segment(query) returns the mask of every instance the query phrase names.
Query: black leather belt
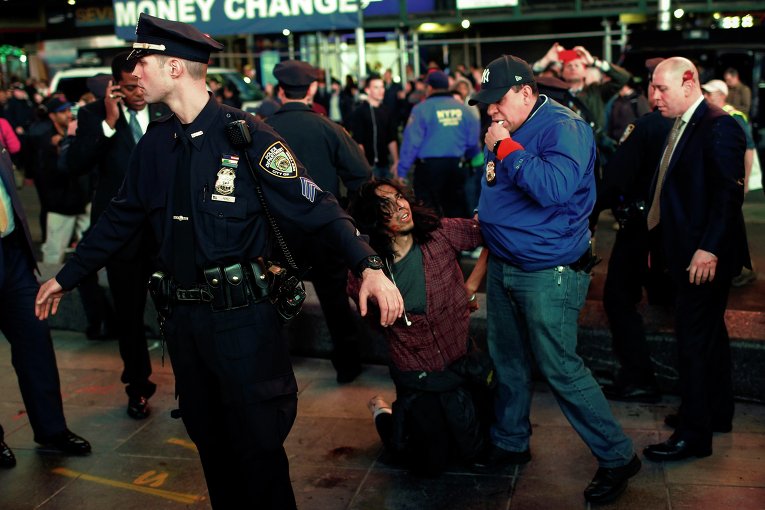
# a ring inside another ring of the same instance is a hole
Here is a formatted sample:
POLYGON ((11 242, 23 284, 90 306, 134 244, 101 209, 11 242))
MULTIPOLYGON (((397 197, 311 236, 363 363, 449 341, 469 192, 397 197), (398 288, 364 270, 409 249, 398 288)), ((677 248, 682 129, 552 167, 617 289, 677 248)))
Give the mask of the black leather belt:
POLYGON ((149 284, 149 288, 156 307, 159 312, 168 316, 174 304, 209 303, 212 309, 217 311, 245 307, 252 303, 260 302, 269 298, 270 282, 267 272, 259 261, 232 264, 225 266, 215 266, 209 267, 204 270, 205 283, 194 284, 187 287, 179 287, 172 278, 161 272, 154 273, 149 284))
POLYGON ((588 273, 592 270, 594 266, 598 264, 601 261, 594 254, 592 250, 592 245, 590 244, 584 253, 579 259, 572 263, 568 264, 568 267, 574 271, 578 272, 581 271, 588 273))

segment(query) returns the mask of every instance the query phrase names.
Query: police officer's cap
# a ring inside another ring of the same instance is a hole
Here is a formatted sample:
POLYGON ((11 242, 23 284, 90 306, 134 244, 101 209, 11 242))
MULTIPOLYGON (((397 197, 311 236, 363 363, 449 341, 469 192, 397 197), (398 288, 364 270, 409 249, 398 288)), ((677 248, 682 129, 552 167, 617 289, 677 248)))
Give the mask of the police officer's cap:
POLYGON ((133 45, 133 50, 127 60, 135 60, 148 55, 155 54, 176 57, 195 62, 208 63, 211 51, 221 51, 224 46, 193 26, 185 23, 158 18, 141 12, 136 29, 136 41, 133 45))
POLYGON ((504 55, 493 61, 484 69, 480 85, 481 89, 469 99, 469 104, 474 105, 478 103, 491 104, 498 102, 512 86, 536 82, 531 68, 527 62, 520 58, 510 55, 504 55))
POLYGON ((274 68, 273 73, 275 78, 286 87, 306 87, 318 79, 319 71, 309 63, 297 60, 286 60, 278 63, 274 68))

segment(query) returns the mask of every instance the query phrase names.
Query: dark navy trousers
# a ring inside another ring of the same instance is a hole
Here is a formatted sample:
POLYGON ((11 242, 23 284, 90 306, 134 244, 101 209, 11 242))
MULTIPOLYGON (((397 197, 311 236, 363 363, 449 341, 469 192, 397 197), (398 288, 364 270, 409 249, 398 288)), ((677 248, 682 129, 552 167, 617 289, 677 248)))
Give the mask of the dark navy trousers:
POLYGON ((0 241, 0 329, 10 343, 12 363, 16 372, 23 400, 34 434, 34 440, 41 443, 66 430, 57 364, 47 321, 38 320, 34 312, 34 303, 39 287, 24 245, 23 234, 16 231, 0 241))

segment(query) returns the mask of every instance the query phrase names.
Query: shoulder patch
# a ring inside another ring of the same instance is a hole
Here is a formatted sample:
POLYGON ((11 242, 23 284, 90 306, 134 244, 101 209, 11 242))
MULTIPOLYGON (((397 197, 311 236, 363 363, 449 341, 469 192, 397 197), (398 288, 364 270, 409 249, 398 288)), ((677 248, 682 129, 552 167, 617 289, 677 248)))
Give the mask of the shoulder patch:
POLYGON ((290 152, 281 141, 277 141, 268 147, 263 154, 259 162, 260 167, 268 173, 276 177, 287 179, 298 177, 297 165, 294 158, 290 152))
POLYGON ((625 129, 621 137, 618 142, 619 145, 623 144, 635 129, 635 125, 634 123, 630 123, 625 129))

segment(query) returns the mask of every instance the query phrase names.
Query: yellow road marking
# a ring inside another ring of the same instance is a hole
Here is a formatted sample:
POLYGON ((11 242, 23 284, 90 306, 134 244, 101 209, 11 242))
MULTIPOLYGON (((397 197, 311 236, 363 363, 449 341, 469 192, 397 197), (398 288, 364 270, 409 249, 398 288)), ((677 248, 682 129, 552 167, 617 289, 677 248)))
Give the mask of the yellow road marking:
POLYGON ((78 478, 108 486, 130 490, 141 493, 147 494, 182 503, 190 504, 202 501, 207 498, 201 496, 181 493, 159 489, 139 486, 128 483, 116 481, 79 472, 61 467, 52 469, 54 473, 72 478, 78 478))
POLYGON ((160 487, 164 484, 167 479, 169 475, 167 472, 158 472, 154 470, 149 470, 141 475, 133 481, 134 484, 139 485, 147 485, 151 487, 160 487))
POLYGON ((166 441, 169 445, 170 444, 181 446, 188 449, 198 452, 196 445, 193 442, 177 438, 171 438, 166 441))

